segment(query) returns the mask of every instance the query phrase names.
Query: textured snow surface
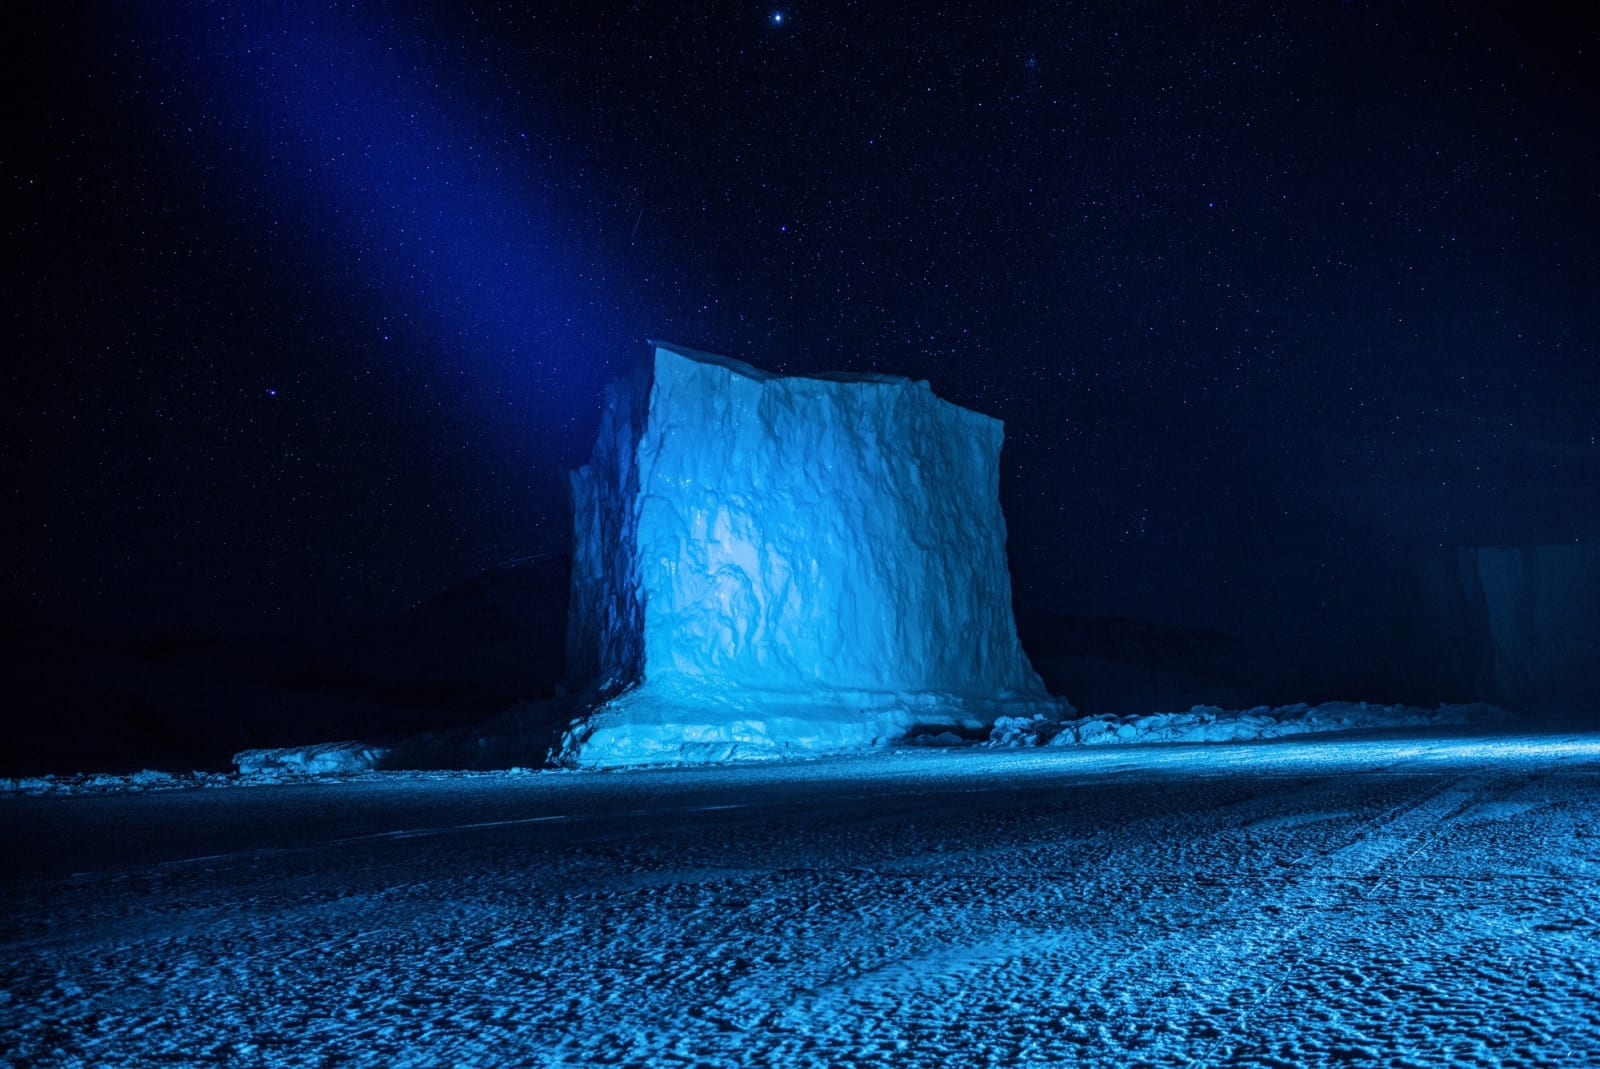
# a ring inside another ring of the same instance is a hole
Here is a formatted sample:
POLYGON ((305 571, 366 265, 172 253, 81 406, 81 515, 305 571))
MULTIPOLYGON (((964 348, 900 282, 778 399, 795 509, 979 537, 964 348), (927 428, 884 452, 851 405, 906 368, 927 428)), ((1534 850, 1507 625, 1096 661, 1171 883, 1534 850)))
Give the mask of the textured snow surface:
POLYGON ((1360 701, 1289 705, 1230 710, 1200 704, 1185 712, 1163 712, 1120 716, 1105 714, 1084 717, 1062 722, 1043 716, 997 718, 988 742, 992 746, 1060 746, 1128 743, 1227 742, 1275 738, 1293 735, 1371 729, 1501 723, 1512 719, 1512 714, 1501 708, 1479 703, 1442 705, 1434 709, 1360 701))
POLYGON ((233 764, 243 776, 277 773, 293 773, 314 775, 350 773, 372 770, 387 753, 387 749, 358 741, 344 741, 279 748, 245 750, 234 755, 233 764))
POLYGON ((1590 1066, 1600 1045, 1600 736, 1567 734, 1446 737, 1436 730, 1400 738, 1283 741, 1246 745, 901 751, 801 763, 595 776, 564 773, 443 779, 386 774, 330 784, 71 798, 0 797, 0 1061, 19 1066, 843 1066, 1590 1066))
POLYGON ((561 751, 570 764, 604 765, 742 758, 868 747, 902 736, 915 726, 985 727, 998 712, 1063 711, 1047 694, 1016 639, 999 496, 1000 421, 943 401, 923 382, 879 376, 781 377, 723 357, 658 344, 643 374, 610 390, 592 461, 573 475, 574 547, 569 656, 574 669, 629 693, 566 736, 561 751))

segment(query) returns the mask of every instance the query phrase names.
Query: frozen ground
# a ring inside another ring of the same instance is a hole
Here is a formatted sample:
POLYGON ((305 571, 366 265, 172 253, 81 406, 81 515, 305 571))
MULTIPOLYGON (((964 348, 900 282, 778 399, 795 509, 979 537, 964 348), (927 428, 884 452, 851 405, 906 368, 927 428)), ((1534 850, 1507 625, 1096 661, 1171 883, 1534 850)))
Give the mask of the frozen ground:
POLYGON ((236 789, 0 798, 0 1061, 16 1065, 481 1066, 573 1064, 744 1066, 1596 1065, 1600 1045, 1600 735, 1443 733, 1291 740, 1235 745, 905 751, 792 765, 622 773, 455 777, 395 775, 236 789))

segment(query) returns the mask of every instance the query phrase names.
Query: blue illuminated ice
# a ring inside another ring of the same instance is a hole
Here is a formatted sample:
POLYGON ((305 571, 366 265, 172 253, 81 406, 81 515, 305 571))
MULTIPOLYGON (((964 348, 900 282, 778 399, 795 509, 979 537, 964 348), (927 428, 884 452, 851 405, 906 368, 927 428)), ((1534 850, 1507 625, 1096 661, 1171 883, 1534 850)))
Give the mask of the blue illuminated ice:
POLYGON ((348 774, 373 770, 388 753, 386 748, 358 741, 348 741, 242 751, 233 755, 233 762, 241 775, 248 776, 348 774))
POLYGON ((870 748, 928 729, 982 732, 1000 715, 1060 717, 1070 706, 1048 695, 1016 638, 998 492, 1002 423, 938 398, 926 382, 876 375, 778 376, 731 359, 654 342, 653 353, 633 377, 609 388, 592 461, 572 475, 575 532, 568 664, 575 675, 599 678, 610 701, 568 729, 557 748, 564 763, 586 766, 717 761, 870 748))

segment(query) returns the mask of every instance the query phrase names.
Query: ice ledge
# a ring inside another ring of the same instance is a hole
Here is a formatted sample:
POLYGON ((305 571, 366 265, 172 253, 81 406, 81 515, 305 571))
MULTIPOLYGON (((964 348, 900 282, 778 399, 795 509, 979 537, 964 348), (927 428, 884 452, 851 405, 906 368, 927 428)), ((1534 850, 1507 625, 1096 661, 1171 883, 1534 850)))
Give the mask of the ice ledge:
POLYGON ((667 683, 646 682, 615 696, 593 713, 573 723, 561 736, 551 756, 553 762, 569 768, 587 769, 744 762, 867 751, 893 745, 926 730, 960 731, 982 736, 999 717, 1059 719, 1074 712, 1067 700, 1036 694, 973 696, 939 692, 822 691, 803 695, 749 690, 709 692, 667 683))

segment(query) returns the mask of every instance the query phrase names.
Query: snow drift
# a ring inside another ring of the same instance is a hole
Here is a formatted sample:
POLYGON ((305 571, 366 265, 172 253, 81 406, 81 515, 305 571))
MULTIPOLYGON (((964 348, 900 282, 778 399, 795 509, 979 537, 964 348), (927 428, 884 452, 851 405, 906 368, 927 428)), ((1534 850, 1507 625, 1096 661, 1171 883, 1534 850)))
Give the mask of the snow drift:
POLYGON ((1306 703, 1233 709, 1198 704, 1186 711, 1127 715, 1099 714, 1061 722, 1042 717, 999 717, 986 744, 997 747, 1062 746, 1143 743, 1206 743, 1263 740, 1303 734, 1360 730, 1498 724, 1513 718, 1506 709, 1483 703, 1443 704, 1433 709, 1394 704, 1337 701, 1311 705, 1306 703))
POLYGON ((727 358, 653 342, 653 354, 635 376, 609 389, 592 460, 572 475, 574 530, 568 664, 579 678, 598 678, 611 700, 573 724, 557 746, 560 761, 589 766, 755 758, 870 747, 934 727, 981 732, 999 715, 1061 715, 1064 703, 1050 697, 1021 650, 1013 617, 998 489, 1002 423, 938 398, 926 382, 877 375, 777 376, 727 358))

